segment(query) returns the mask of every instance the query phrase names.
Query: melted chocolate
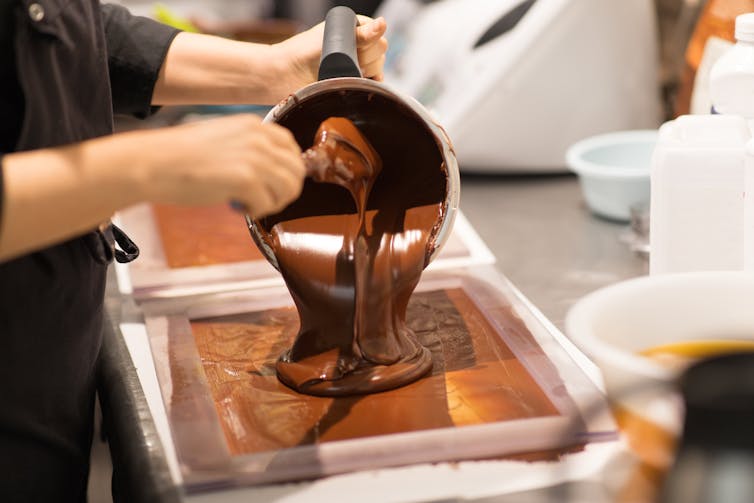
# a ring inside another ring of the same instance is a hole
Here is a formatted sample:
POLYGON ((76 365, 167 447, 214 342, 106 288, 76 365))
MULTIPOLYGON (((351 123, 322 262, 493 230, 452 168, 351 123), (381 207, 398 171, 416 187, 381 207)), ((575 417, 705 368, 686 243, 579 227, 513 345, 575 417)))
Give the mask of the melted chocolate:
POLYGON ((329 235, 329 227, 320 225, 335 219, 331 217, 306 218, 277 224, 272 231, 275 255, 289 289, 296 299, 302 322, 302 328, 292 348, 281 357, 277 366, 279 378, 294 389, 307 393, 328 395, 373 392, 400 386, 416 379, 428 371, 432 364, 429 351, 422 347, 405 324, 405 307, 424 267, 429 233, 437 218, 436 209, 428 212, 428 224, 407 230, 403 219, 395 217, 383 227, 371 219, 371 232, 366 229, 366 205, 372 187, 382 168, 381 160, 369 142, 348 119, 338 117, 325 120, 316 133, 314 145, 303 154, 314 180, 341 185, 350 192, 356 206, 357 224, 342 228, 342 245, 338 251, 320 243, 318 236, 329 235), (332 289, 310 294, 312 286, 324 284, 318 270, 329 270, 332 258, 341 269, 354 269, 332 280, 332 289), (335 329, 327 318, 341 314, 350 322, 335 329), (337 304, 336 310, 323 309, 318 298, 323 296, 337 304), (343 299, 343 288, 354 294, 343 299))
POLYGON ((337 184, 347 189, 351 194, 357 206, 357 211, 361 217, 366 209, 365 205, 374 182, 382 169, 382 162, 378 154, 367 140, 350 120, 340 117, 332 117, 323 122, 316 133, 314 145, 302 154, 307 166, 307 174, 316 181, 337 184))
MULTIPOLYGON (((293 308, 279 308, 191 321, 192 331, 229 450, 234 456, 334 441, 439 428, 447 428, 557 415, 558 411, 527 368, 534 362, 539 373, 556 372, 521 319, 509 305, 498 300, 496 324, 492 324, 472 299, 487 295, 486 291, 472 286, 416 293, 408 305, 407 323, 422 344, 431 350, 433 366, 428 377, 403 387, 376 394, 344 397, 319 397, 300 394, 281 384, 276 377, 275 360, 296 336, 300 324, 293 308), (504 341, 503 337, 526 341, 527 361, 520 360, 504 341)), ((562 450, 529 455, 522 459, 554 459, 562 450)))
POLYGON ((365 92, 330 93, 301 104, 280 121, 298 136, 318 125, 304 143, 315 144, 305 155, 311 177, 328 184, 306 182, 302 196, 281 213, 260 221, 264 240, 270 245, 299 312, 301 327, 292 347, 281 356, 276 366, 279 379, 302 393, 328 396, 370 393, 406 385, 428 372, 433 364, 429 351, 421 345, 405 322, 407 304, 434 247, 434 235, 442 220, 447 176, 436 140, 423 122, 404 106, 365 92), (357 124, 336 115, 349 105, 359 104, 347 114, 357 124), (331 113, 320 118, 327 109, 331 113))

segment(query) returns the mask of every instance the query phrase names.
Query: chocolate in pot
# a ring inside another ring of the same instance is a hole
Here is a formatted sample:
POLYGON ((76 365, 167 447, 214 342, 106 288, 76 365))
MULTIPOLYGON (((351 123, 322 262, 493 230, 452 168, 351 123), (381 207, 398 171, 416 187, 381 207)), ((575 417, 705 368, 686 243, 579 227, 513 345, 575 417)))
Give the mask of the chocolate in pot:
MULTIPOLYGON (((430 352, 420 344, 405 322, 407 304, 433 249, 433 237, 441 218, 447 180, 436 145, 417 143, 416 149, 406 148, 401 142, 416 136, 416 132, 401 132, 401 126, 386 128, 379 125, 379 117, 357 125, 343 117, 324 117, 307 142, 311 147, 304 154, 311 180, 307 181, 301 198, 278 215, 260 220, 263 237, 273 250, 280 270, 297 307, 300 319, 300 330, 291 348, 282 355, 277 364, 278 377, 287 385, 303 393, 332 396, 376 392, 400 386, 416 380, 432 368, 430 352)), ((304 123, 286 124, 298 136, 302 130, 311 130, 311 114, 296 114, 294 109, 291 120, 304 123)), ((416 123, 407 121, 403 127, 416 127, 416 123)))

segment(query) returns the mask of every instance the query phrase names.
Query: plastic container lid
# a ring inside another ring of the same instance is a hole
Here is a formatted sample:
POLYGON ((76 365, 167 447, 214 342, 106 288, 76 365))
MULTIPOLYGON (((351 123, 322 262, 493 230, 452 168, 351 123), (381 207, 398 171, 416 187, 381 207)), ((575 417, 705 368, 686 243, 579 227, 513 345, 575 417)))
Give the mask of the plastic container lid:
POLYGON ((747 14, 742 14, 736 17, 735 24, 735 36, 736 40, 746 42, 754 42, 754 13, 745 13, 747 14))

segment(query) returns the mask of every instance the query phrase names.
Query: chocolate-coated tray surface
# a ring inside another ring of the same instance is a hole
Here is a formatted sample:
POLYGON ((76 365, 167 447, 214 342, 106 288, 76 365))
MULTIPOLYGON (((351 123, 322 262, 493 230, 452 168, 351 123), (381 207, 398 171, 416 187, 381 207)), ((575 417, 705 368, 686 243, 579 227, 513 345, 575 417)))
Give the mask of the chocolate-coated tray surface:
POLYGON ((297 393, 278 381, 274 362, 290 344, 298 328, 298 316, 284 287, 146 303, 147 329, 174 445, 188 490, 311 478, 349 471, 413 463, 512 456, 541 459, 543 450, 552 456, 591 440, 612 437, 611 426, 590 424, 582 410, 602 397, 511 285, 491 268, 426 273, 409 305, 407 323, 433 355, 433 369, 428 375, 409 385, 380 393, 345 397, 316 397, 297 393))
MULTIPOLYGON (((226 205, 195 207, 141 204, 120 212, 115 220, 139 246, 141 251, 139 259, 129 264, 116 265, 121 292, 132 293, 137 300, 172 297, 237 290, 282 284, 280 274, 268 263, 252 240, 243 215, 226 205)), ((433 269, 492 263, 495 259, 460 212, 456 216, 454 229, 439 255, 429 266, 433 269)))

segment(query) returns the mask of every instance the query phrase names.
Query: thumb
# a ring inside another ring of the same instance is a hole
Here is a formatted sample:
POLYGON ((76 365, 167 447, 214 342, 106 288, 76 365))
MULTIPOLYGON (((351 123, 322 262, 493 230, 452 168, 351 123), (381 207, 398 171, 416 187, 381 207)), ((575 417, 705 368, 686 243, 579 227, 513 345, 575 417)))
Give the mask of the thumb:
POLYGON ((385 19, 381 17, 375 19, 365 16, 359 15, 357 16, 359 24, 356 31, 356 37, 357 47, 361 49, 362 48, 368 47, 380 40, 385 33, 387 28, 387 25, 385 19))

